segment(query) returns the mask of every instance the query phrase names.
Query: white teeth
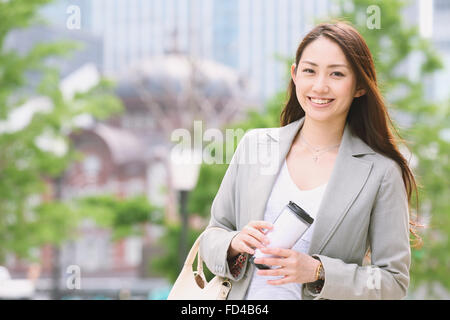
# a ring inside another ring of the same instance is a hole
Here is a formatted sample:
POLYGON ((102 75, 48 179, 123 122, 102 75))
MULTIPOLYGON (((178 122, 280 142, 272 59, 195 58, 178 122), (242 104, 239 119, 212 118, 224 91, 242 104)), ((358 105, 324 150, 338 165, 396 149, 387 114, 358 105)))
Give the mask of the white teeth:
POLYGON ((327 100, 319 99, 310 98, 312 102, 320 104, 326 104, 332 101, 332 99, 327 100))

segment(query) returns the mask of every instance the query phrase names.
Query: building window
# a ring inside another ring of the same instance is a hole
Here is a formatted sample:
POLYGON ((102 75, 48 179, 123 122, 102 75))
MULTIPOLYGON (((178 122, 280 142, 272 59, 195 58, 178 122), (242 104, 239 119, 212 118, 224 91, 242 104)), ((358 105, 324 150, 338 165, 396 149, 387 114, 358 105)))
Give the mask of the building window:
POLYGON ((83 173, 86 179, 87 184, 88 183, 95 183, 97 182, 101 167, 101 162, 99 158, 97 156, 93 155, 87 155, 84 160, 82 164, 83 173))

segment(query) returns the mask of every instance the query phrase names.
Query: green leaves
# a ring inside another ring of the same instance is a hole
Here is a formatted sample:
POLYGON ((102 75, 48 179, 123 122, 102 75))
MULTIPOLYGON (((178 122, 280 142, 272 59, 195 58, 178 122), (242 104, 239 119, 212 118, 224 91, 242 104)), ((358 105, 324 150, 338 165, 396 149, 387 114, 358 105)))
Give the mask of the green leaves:
POLYGON ((26 1, 20 0, 10 0, 8 1, 0 1, 0 49, 2 49, 5 37, 10 31, 14 29, 28 27, 33 23, 37 21, 37 12, 38 8, 52 1, 50 0, 30 0, 26 1))
POLYGON ((83 198, 76 201, 78 210, 81 217, 91 219, 99 226, 113 231, 113 238, 114 240, 133 235, 140 235, 143 230, 139 227, 146 223, 163 224, 163 209, 149 203, 145 196, 138 196, 127 199, 120 199, 113 195, 104 195, 102 196, 95 196, 83 198))
POLYGON ((76 236, 76 230, 72 227, 78 225, 80 218, 75 209, 72 205, 58 201, 55 202, 43 203, 33 210, 34 219, 28 224, 26 224, 17 226, 23 228, 30 236, 34 238, 30 246, 40 246, 46 244, 61 245, 65 240, 73 238, 76 236), (54 227, 58 225, 58 229, 54 227))
POLYGON ((37 10, 49 0, 11 0, 0 2, 0 190, 0 265, 4 261, 6 253, 15 253, 22 257, 30 257, 30 250, 45 243, 59 244, 72 235, 79 221, 77 208, 53 198, 52 190, 48 188, 47 182, 62 175, 65 169, 78 158, 78 153, 73 150, 67 134, 76 129, 74 118, 82 114, 90 114, 97 119, 104 119, 123 110, 119 99, 114 95, 112 83, 104 79, 88 91, 65 98, 60 89, 61 80, 59 71, 55 66, 55 61, 66 58, 82 45, 66 41, 36 44, 27 51, 19 53, 4 46, 5 40, 11 31, 34 25, 38 18, 37 10), (29 200, 37 197, 39 201, 34 201, 33 205, 28 205, 29 200))

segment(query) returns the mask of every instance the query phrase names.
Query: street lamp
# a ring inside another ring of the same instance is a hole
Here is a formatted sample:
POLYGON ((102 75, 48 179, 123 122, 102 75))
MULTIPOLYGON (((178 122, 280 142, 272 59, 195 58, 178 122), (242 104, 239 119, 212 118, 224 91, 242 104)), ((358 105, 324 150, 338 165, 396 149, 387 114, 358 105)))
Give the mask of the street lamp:
POLYGON ((181 269, 188 252, 187 240, 188 222, 188 216, 187 207, 188 193, 196 186, 201 164, 201 152, 198 150, 192 149, 188 147, 177 145, 170 151, 170 172, 172 187, 179 192, 180 209, 180 213, 182 221, 182 225, 180 237, 179 256, 178 255, 180 269, 181 269))

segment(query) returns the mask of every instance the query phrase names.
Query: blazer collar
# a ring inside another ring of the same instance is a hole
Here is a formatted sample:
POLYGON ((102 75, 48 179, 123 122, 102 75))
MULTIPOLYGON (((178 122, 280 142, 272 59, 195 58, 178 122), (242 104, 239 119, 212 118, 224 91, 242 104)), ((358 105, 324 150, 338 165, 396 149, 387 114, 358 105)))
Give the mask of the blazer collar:
MULTIPOLYGON (((350 126, 346 122, 340 148, 345 153, 354 156, 369 154, 375 154, 375 151, 371 148, 358 137, 352 134, 350 126)), ((282 146, 289 148, 287 151, 289 151, 290 147, 295 137, 298 132, 302 127, 305 120, 305 116, 283 127, 273 129, 265 133, 275 142, 279 142, 282 146)))
MULTIPOLYGON (((314 227, 309 250, 309 254, 320 253, 346 214, 367 180, 373 165, 371 161, 361 159, 355 156, 376 153, 356 136, 352 135, 350 126, 346 124, 336 160, 318 211, 315 218, 314 227)), ((258 164, 253 168, 251 176, 248 181, 249 198, 250 202, 248 215, 251 220, 263 220, 266 205, 279 172, 298 130, 302 127, 305 117, 280 128, 271 128, 265 132, 267 145, 276 144, 275 152, 270 158, 271 164, 275 169, 269 174, 261 174, 261 168, 258 164)))

